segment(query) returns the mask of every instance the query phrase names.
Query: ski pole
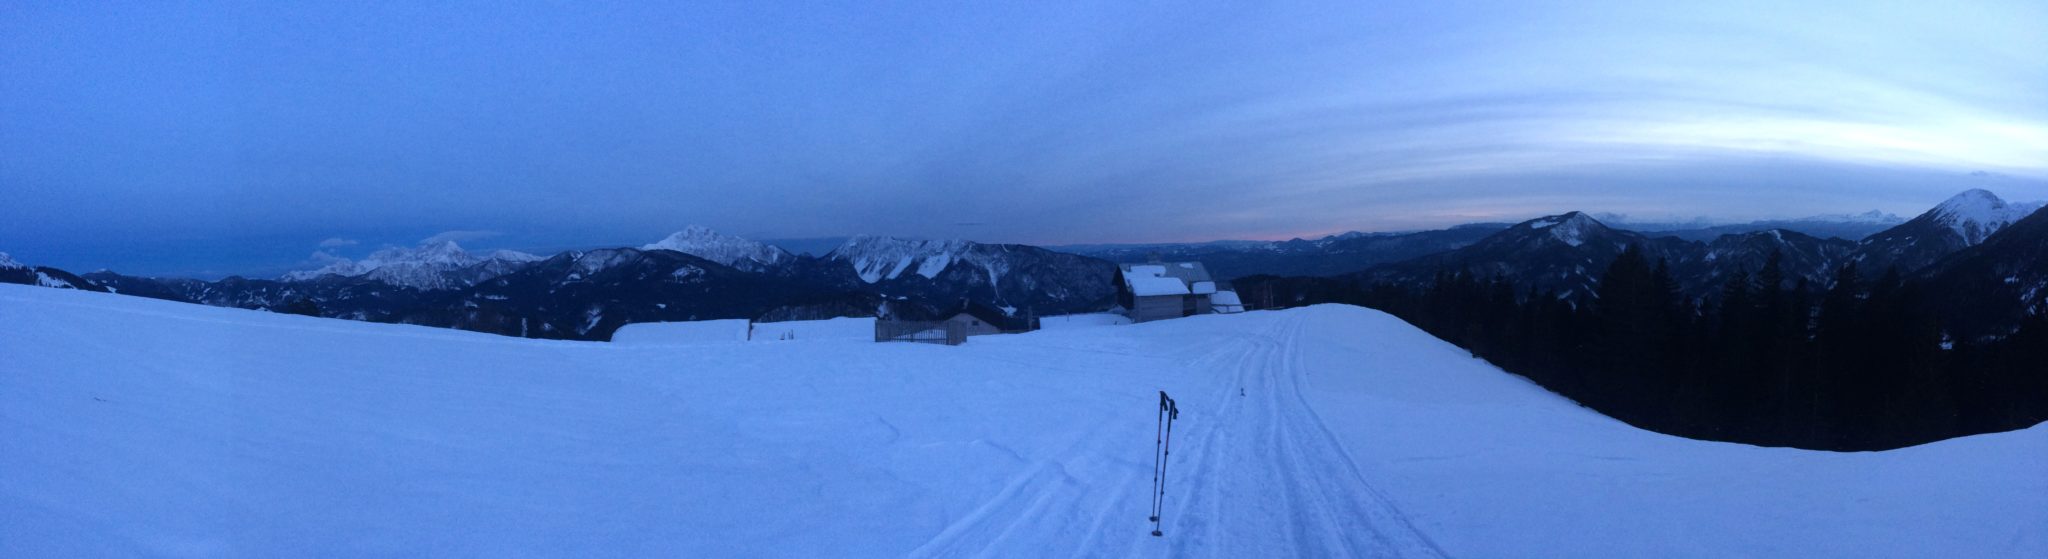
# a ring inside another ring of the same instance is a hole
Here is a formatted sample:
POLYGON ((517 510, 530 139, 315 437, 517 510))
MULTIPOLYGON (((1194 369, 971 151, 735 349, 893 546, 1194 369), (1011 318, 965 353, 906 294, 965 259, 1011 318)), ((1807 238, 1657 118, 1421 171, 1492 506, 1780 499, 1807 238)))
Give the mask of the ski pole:
MULTIPOLYGON (((1165 401, 1166 411, 1166 431, 1162 448, 1161 463, 1159 471, 1158 504, 1155 508, 1159 515, 1163 515, 1163 503, 1166 481, 1165 470, 1170 461, 1170 441, 1173 422, 1177 419, 1177 403, 1167 397, 1165 401)), ((1155 529, 1151 534, 1156 537, 1162 536, 1159 518, 1154 516, 1155 529)))
POLYGON ((1165 428, 1165 391, 1159 391, 1159 416, 1153 425, 1153 496, 1151 496, 1151 508, 1146 512, 1151 512, 1151 516, 1146 517, 1153 522, 1159 522, 1159 451, 1163 444, 1160 432, 1165 428))

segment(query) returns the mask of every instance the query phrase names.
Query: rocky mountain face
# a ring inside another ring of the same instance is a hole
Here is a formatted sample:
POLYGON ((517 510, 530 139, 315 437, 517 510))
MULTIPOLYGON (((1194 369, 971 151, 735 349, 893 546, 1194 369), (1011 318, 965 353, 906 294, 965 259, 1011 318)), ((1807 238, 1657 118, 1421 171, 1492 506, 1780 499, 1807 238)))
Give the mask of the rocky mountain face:
POLYGON ((1108 261, 1025 245, 903 239, 888 237, 861 236, 851 238, 816 263, 814 275, 826 282, 889 297, 938 302, 972 300, 1016 312, 1029 312, 1042 315, 1105 309, 1113 303, 1116 266, 1108 261))
POLYGON ((642 250, 669 250, 701 258, 743 271, 754 272, 766 271, 788 264, 796 259, 794 255, 776 246, 722 234, 702 226, 691 226, 660 241, 642 246, 642 250))
POLYGON ((1904 223, 1861 240, 1853 258, 1866 275, 1876 276, 1895 266, 1902 274, 1910 274, 1936 262, 1945 256, 1979 244, 2002 228, 2041 208, 2041 203, 2010 203, 1985 190, 1973 189, 1958 194, 1935 207, 1904 223))

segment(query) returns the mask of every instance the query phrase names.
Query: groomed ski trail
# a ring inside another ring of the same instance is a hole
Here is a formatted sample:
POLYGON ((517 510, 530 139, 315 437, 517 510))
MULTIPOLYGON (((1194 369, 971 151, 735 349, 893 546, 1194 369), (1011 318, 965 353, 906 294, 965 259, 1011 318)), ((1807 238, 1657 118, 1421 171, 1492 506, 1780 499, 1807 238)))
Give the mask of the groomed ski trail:
POLYGON ((1308 372, 1301 364, 1298 344, 1305 316, 1277 314, 1259 334, 1236 338, 1186 363, 1186 375, 1208 376, 1209 392, 1176 394, 1182 408, 1169 461, 1161 537, 1152 537, 1148 511, 1152 457, 1131 452, 1138 434, 1151 442, 1152 424, 1136 429, 1110 426, 1084 434, 1056 458, 1036 462, 1014 478, 996 496, 965 515, 910 555, 917 557, 1075 556, 1248 557, 1444 557, 1443 552, 1367 481, 1303 396, 1308 372))

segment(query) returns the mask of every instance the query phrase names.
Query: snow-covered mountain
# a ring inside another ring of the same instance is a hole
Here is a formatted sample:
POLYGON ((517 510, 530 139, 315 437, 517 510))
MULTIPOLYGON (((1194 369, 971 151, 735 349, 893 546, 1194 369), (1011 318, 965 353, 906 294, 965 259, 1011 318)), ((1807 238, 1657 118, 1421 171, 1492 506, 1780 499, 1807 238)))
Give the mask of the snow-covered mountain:
POLYGON ((1572 212, 1523 222, 1463 248, 1378 267, 1349 277, 1369 283, 1382 282, 1421 285, 1432 281, 1437 273, 1462 271, 1484 277, 1500 277, 1513 281, 1518 289, 1554 290, 1561 297, 1580 299, 1597 296, 1597 283, 1613 260, 1631 245, 1642 251, 1652 264, 1663 260, 1686 296, 1711 299, 1717 296, 1725 280, 1736 274, 1757 274, 1775 252, 1780 258, 1780 267, 1789 288, 1803 278, 1812 287, 1825 286, 1834 271, 1847 262, 1855 245, 1847 240, 1814 237, 1794 231, 1777 229, 1724 235, 1705 243, 1666 236, 1651 236, 1611 227, 1585 213, 1572 212))
POLYGON ((450 327, 525 337, 600 339, 627 322, 733 318, 776 319, 872 316, 886 301, 906 316, 920 316, 971 301, 1036 313, 1094 311, 1108 307, 1115 266, 1100 260, 1020 245, 988 245, 963 241, 931 242, 866 237, 842 246, 841 256, 864 260, 865 273, 849 261, 792 255, 776 248, 692 227, 646 249, 623 248, 565 252, 547 258, 511 251, 471 253, 450 242, 383 250, 357 261, 338 261, 316 270, 294 272, 276 281, 230 277, 218 281, 133 277, 102 271, 82 279, 55 269, 43 274, 32 268, 0 268, 0 281, 38 285, 76 285, 83 289, 115 289, 138 296, 240 308, 299 312, 346 319, 450 327), (886 266, 907 259, 914 265, 907 271, 886 266), (733 266, 694 253, 732 260, 733 266))
POLYGON ((642 246, 642 250, 670 250, 702 258, 744 271, 762 271, 789 263, 795 256, 779 247, 734 236, 721 234, 709 228, 692 225, 660 241, 642 246))
POLYGON ((2048 314, 2048 208, 2044 208, 2002 227, 1973 246, 1961 250, 1924 269, 1920 275, 1926 278, 1932 292, 1941 294, 1936 304, 1946 311, 1948 328, 1959 337, 1997 336, 2009 333, 2025 319, 2048 314))
POLYGON ((875 297, 826 287, 810 279, 745 271, 681 251, 620 248, 565 252, 456 293, 456 300, 440 305, 442 309, 460 308, 447 325, 463 329, 526 337, 584 339, 607 339, 612 331, 627 323, 721 319, 752 319, 790 305, 831 305, 837 309, 872 312, 880 303, 875 297))
POLYGON ((380 281, 393 285, 425 290, 460 289, 515 270, 529 263, 540 261, 543 257, 516 251, 499 250, 481 254, 471 254, 451 240, 411 248, 395 247, 379 250, 361 260, 339 259, 319 269, 286 273, 281 279, 290 282, 314 281, 329 278, 362 278, 380 281))
POLYGON ((110 290, 92 281, 59 269, 40 266, 32 266, 14 260, 6 253, 0 251, 0 283, 6 283, 58 288, 105 292, 110 290))
POLYGON ((854 236, 822 259, 824 270, 848 273, 867 288, 889 295, 907 295, 933 302, 968 299, 1014 309, 1030 309, 1037 313, 1072 312, 1105 308, 1114 294, 1113 282, 1116 266, 1104 260, 1024 245, 979 243, 961 240, 924 240, 877 236, 854 236))
POLYGON ((1933 263, 1943 257, 1982 242, 2000 229, 2026 216, 2041 207, 2042 203, 2009 203, 1987 190, 1971 189, 1958 194, 1911 220, 1863 239, 1855 257, 1861 270, 1870 275, 1882 274, 1888 268, 1895 267, 1904 273, 1912 273, 1933 263))
MULTIPOLYGON (((857 276, 863 281, 871 284, 886 280, 896 280, 908 271, 932 280, 957 261, 968 265, 981 266, 997 263, 997 259, 986 258, 986 251, 976 251, 977 244, 962 240, 926 240, 862 235, 851 238, 825 257, 829 260, 841 261, 852 265, 857 276)), ((990 267, 987 271, 990 280, 996 279, 1001 273, 996 269, 990 267)))
POLYGON ((1652 262, 1662 258, 1676 265, 1695 244, 1669 237, 1652 238, 1630 231, 1611 228, 1590 216, 1576 211, 1524 221, 1463 248, 1381 266, 1350 276, 1367 282, 1388 282, 1416 285, 1430 283, 1438 272, 1467 272, 1482 277, 1502 277, 1515 281, 1519 288, 1552 291, 1565 298, 1597 297, 1596 285, 1609 264, 1631 245, 1643 250, 1652 262))

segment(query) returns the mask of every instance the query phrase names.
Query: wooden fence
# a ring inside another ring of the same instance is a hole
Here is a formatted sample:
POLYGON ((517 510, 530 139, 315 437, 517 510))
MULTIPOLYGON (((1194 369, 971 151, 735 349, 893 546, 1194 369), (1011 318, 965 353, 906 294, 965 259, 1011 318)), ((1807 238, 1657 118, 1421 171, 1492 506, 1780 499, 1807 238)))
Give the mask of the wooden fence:
POLYGON ((875 342, 909 342, 960 345, 967 339, 967 333, 964 325, 949 321, 902 321, 876 320, 875 325, 875 342))

